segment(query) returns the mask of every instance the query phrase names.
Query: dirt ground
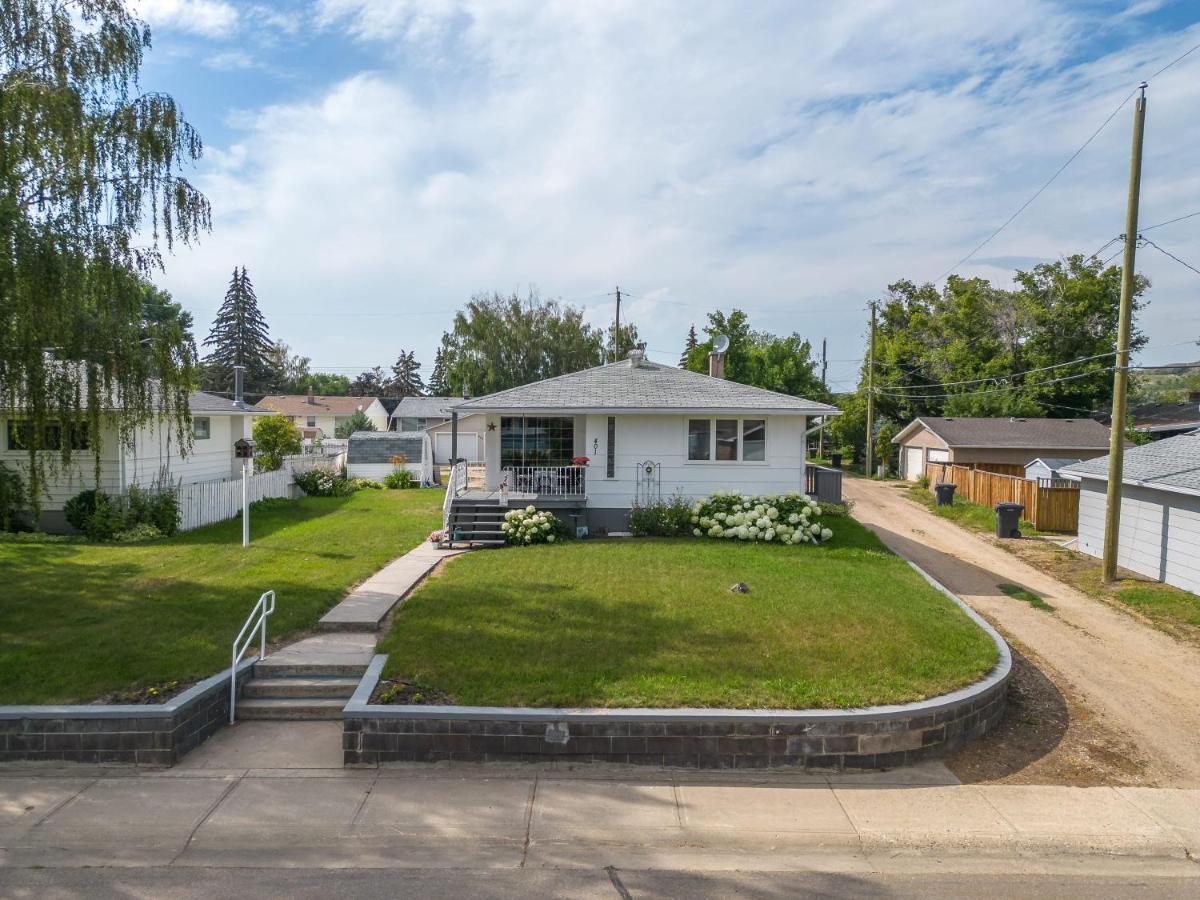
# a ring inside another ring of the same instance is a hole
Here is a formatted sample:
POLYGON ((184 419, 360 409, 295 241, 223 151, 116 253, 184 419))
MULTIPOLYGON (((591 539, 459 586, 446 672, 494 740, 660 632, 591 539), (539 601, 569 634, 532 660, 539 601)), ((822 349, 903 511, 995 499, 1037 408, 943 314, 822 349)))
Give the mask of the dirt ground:
POLYGON ((1018 651, 1009 713, 1000 728, 988 738, 953 755, 947 762, 962 781, 1084 785, 1108 784, 1200 787, 1200 651, 1097 599, 1065 585, 1048 572, 925 510, 889 484, 851 477, 845 481, 845 494, 854 504, 853 516, 875 531, 889 547, 923 568, 988 619, 1018 651), (1001 583, 1017 584, 1042 596, 1054 610, 1038 609, 999 590, 1001 583))

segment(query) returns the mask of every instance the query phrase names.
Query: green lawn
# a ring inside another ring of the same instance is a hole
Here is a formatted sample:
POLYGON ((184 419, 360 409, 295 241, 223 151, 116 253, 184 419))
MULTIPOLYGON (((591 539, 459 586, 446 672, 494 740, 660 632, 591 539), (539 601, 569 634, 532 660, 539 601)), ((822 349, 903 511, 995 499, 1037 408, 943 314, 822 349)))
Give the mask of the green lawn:
POLYGON ((842 707, 914 700, 958 688, 983 676, 997 660, 994 644, 964 613, 850 518, 831 519, 837 537, 823 547, 796 547, 691 539, 596 540, 472 553, 455 560, 405 602, 379 648, 389 656, 385 677, 417 681, 425 690, 445 692, 459 704, 542 706, 842 707), (740 581, 750 586, 750 594, 730 593, 729 586, 740 581))
POLYGON ((228 666, 231 642, 260 594, 269 588, 277 591, 277 607, 268 627, 272 639, 310 627, 356 583, 417 544, 440 525, 441 490, 365 491, 344 498, 306 498, 265 503, 252 510, 252 543, 247 550, 240 546, 240 518, 164 540, 132 545, 73 543, 0 543, 0 704, 87 701, 117 690, 206 677, 228 666))

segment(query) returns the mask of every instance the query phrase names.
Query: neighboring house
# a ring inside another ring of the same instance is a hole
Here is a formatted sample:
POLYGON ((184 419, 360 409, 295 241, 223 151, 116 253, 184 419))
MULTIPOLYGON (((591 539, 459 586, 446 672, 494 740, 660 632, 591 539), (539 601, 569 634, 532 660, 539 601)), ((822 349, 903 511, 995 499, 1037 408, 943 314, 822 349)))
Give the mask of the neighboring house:
POLYGON ((348 419, 358 410, 362 410, 378 431, 386 431, 388 427, 388 413, 378 398, 363 397, 322 396, 311 393, 307 395, 266 395, 258 404, 258 408, 282 414, 300 429, 303 438, 334 437, 337 425, 348 419))
MULTIPOLYGON (((1117 564, 1135 572, 1200 594, 1200 430, 1125 450, 1123 461, 1123 478, 1117 564)), ((1066 476, 1080 479, 1080 498, 1078 550, 1102 559, 1109 457, 1105 456, 1081 463, 1064 470, 1066 476)))
MULTIPOLYGON (((265 412, 252 406, 235 406, 229 399, 202 392, 193 392, 188 399, 193 423, 193 448, 186 457, 182 455, 177 441, 169 440, 170 428, 163 420, 140 428, 135 433, 132 448, 121 445, 115 426, 106 427, 101 437, 100 479, 97 485, 94 476, 94 464, 86 434, 75 436, 75 449, 80 452, 69 469, 52 466, 45 483, 40 528, 52 532, 71 531, 62 512, 65 501, 81 491, 98 487, 109 493, 119 493, 134 485, 149 487, 162 480, 186 484, 230 478, 240 473, 241 463, 234 457, 233 446, 237 439, 250 437, 253 418, 265 412)), ((0 413, 0 460, 27 476, 28 454, 23 447, 21 416, 0 413)))
POLYGON ((1187 401, 1167 403, 1148 403, 1135 405, 1128 410, 1136 432, 1149 435, 1154 441, 1190 432, 1200 429, 1200 391, 1191 391, 1187 401))
POLYGON ((572 508, 572 517, 597 532, 626 530, 631 506, 677 495, 690 499, 728 488, 754 495, 806 490, 805 436, 808 417, 837 413, 835 407, 645 360, 638 350, 624 360, 458 403, 459 426, 476 415, 483 424, 486 496, 473 499, 493 503, 503 480, 510 493, 510 502, 558 502, 572 508), (578 456, 590 458, 586 466, 571 465, 578 456))
MULTIPOLYGON (((451 410, 464 402, 463 398, 447 397, 405 397, 399 404, 392 414, 392 429, 401 432, 429 431, 434 463, 441 465, 449 464, 452 459, 452 445, 451 410)), ((460 416, 458 424, 458 457, 472 463, 483 462, 485 418, 478 414, 460 416)))
POLYGON ((379 481, 396 469, 402 467, 410 471, 419 481, 422 476, 422 462, 426 436, 424 432, 400 432, 382 431, 378 432, 356 432, 350 436, 347 446, 346 469, 349 477, 359 477, 379 481), (404 456, 405 462, 399 465, 391 461, 398 456, 404 456))
POLYGON ((461 398, 447 397, 410 396, 401 399, 391 414, 391 430, 402 432, 417 432, 450 420, 450 408, 463 402, 461 398))
POLYGON ((1090 459, 1108 452, 1109 429, 1095 420, 1081 419, 941 417, 919 417, 902 430, 891 442, 899 447, 900 473, 903 478, 914 482, 923 475, 928 462, 946 463, 1023 477, 1025 465, 1040 457, 1090 459))
POLYGON ((1083 461, 1079 458, 1063 458, 1050 457, 1036 459, 1025 465, 1024 476, 1027 480, 1057 480, 1062 478, 1060 470, 1083 461))

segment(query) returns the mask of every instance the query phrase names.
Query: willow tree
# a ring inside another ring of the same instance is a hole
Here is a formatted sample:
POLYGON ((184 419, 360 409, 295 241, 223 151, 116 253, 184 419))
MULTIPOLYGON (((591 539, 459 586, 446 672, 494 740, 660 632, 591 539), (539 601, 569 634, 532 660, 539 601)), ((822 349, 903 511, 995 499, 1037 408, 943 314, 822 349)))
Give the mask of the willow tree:
POLYGON ((174 440, 188 446, 187 394, 195 377, 194 349, 177 322, 148 322, 143 315, 144 278, 161 265, 161 251, 179 243, 189 243, 211 225, 208 201, 181 175, 182 167, 200 157, 202 144, 168 95, 140 92, 138 73, 151 38, 148 28, 128 11, 123 0, 5 0, 0 6, 0 406, 22 419, 22 443, 27 447, 30 502, 37 509, 47 468, 90 453, 97 480, 106 426, 128 445, 137 426, 162 416, 174 440))

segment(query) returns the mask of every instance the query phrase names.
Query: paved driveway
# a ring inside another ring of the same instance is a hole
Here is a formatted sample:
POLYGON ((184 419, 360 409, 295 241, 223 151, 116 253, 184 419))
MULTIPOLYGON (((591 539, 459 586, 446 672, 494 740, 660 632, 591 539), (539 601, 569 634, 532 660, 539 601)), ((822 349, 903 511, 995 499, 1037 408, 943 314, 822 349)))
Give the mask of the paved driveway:
POLYGON ((1133 741, 1150 759, 1150 776, 1157 785, 1200 786, 1200 652, 1070 587, 981 538, 933 514, 906 498, 895 484, 848 477, 844 485, 845 495, 855 503, 853 516, 876 532, 891 549, 912 560, 965 600, 1009 637, 1029 649, 1057 683, 1065 685, 1111 728, 1133 741), (999 592, 998 583, 1015 583, 1042 595, 1056 609, 1050 614, 999 592))

